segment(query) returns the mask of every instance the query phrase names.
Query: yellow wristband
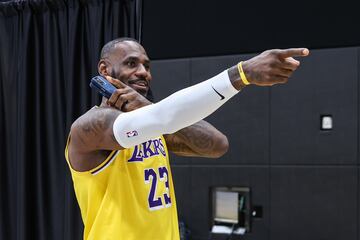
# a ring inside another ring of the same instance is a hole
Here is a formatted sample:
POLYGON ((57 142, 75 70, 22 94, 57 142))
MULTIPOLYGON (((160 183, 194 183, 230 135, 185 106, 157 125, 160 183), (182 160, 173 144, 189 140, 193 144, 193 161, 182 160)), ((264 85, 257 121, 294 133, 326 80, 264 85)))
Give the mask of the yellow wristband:
POLYGON ((242 65, 242 60, 239 64, 238 62, 238 65, 237 65, 240 76, 240 77, 242 81, 245 85, 249 85, 250 83, 247 79, 243 70, 242 65))

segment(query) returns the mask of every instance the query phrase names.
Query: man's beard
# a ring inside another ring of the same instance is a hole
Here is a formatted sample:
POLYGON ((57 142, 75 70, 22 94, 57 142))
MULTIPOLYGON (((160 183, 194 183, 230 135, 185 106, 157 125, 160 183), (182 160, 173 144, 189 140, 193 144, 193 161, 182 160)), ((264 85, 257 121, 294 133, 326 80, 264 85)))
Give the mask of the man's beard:
POLYGON ((154 98, 153 92, 152 91, 150 87, 149 87, 148 91, 145 97, 148 98, 146 99, 153 103, 155 99, 154 98))
MULTIPOLYGON (((148 93, 144 93, 138 92, 148 100, 153 103, 154 101, 154 96, 152 91, 150 87, 150 85, 147 92, 148 93)), ((111 73, 110 77, 111 76, 112 78, 119 79, 116 76, 116 74, 114 70, 112 70, 111 73)))

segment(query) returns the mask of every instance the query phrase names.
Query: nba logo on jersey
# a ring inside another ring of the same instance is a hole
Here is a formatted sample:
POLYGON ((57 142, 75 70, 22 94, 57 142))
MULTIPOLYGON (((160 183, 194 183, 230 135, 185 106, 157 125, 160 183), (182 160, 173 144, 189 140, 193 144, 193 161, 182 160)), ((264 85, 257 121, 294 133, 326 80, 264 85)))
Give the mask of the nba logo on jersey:
POLYGON ((131 131, 130 131, 126 133, 128 138, 136 136, 138 136, 138 132, 135 130, 131 131))

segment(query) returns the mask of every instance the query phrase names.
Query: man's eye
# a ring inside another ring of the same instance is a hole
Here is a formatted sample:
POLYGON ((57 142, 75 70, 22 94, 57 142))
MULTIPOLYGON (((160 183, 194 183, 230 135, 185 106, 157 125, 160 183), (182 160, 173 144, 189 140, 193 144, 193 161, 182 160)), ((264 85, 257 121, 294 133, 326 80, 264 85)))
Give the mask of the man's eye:
POLYGON ((136 62, 132 61, 131 61, 126 64, 130 67, 135 67, 136 66, 136 62))

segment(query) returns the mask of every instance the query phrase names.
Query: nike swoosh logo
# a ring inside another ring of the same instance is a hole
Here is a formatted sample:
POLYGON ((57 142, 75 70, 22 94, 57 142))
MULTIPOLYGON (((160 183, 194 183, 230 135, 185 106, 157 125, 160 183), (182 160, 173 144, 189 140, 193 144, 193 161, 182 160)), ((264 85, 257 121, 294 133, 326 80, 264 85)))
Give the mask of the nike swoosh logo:
POLYGON ((212 89, 219 95, 221 99, 219 100, 222 100, 226 98, 221 94, 212 86, 212 89))

